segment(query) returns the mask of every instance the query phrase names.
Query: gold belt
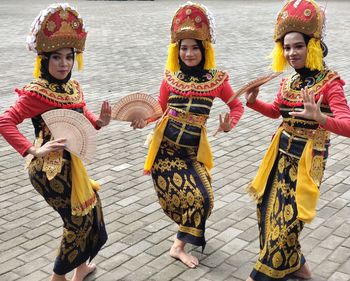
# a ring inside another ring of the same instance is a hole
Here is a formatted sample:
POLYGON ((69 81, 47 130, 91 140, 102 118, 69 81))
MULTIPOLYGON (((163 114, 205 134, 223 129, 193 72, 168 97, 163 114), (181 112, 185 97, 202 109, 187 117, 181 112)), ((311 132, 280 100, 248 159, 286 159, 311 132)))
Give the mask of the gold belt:
POLYGON ((196 126, 200 127, 205 125, 206 121, 208 118, 208 117, 203 115, 199 115, 187 112, 185 113, 170 109, 168 114, 170 118, 176 121, 185 123, 196 126))
POLYGON ((330 136, 330 132, 321 128, 314 129, 310 129, 292 126, 284 122, 282 124, 283 129, 289 134, 290 134, 292 139, 296 137, 306 139, 313 139, 314 141, 314 147, 318 149, 324 149, 325 143, 329 140, 330 136))

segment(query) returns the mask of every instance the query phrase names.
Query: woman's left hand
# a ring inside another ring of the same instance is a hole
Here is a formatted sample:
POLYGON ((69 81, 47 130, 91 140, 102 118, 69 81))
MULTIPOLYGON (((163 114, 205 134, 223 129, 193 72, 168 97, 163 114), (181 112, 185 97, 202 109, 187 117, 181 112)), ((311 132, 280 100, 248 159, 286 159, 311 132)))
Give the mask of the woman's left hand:
POLYGON ((214 136, 219 132, 228 132, 232 130, 232 123, 234 119, 232 116, 231 118, 229 113, 226 113, 224 118, 223 120, 221 113, 219 117, 219 123, 220 121, 219 127, 214 135, 214 136))
POLYGON ((104 101, 101 107, 100 115, 98 119, 96 121, 97 126, 102 127, 106 126, 110 123, 111 117, 111 107, 108 101, 104 101))
POLYGON ((316 121, 322 125, 326 123, 327 116, 322 113, 320 108, 323 98, 322 94, 316 104, 315 100, 314 93, 310 93, 307 88, 302 89, 303 99, 304 108, 303 111, 299 112, 294 111, 289 113, 290 115, 316 121))

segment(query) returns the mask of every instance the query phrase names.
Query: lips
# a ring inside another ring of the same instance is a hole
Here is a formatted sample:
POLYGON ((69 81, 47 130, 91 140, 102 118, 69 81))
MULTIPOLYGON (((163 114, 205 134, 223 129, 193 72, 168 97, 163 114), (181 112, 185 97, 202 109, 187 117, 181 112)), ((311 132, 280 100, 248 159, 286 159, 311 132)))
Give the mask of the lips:
POLYGON ((300 59, 294 58, 292 59, 290 59, 291 64, 292 63, 295 63, 299 61, 300 61, 300 59))

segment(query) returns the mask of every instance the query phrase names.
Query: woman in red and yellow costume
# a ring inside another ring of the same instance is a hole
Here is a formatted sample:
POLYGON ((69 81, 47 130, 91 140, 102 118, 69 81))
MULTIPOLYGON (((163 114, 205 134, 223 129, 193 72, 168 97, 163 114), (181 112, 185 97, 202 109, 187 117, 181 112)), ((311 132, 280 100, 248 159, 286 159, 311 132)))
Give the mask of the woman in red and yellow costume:
POLYGON ((87 109, 79 83, 71 78, 71 74, 75 59, 78 63, 78 70, 83 64, 82 55, 87 34, 82 19, 75 9, 67 4, 54 4, 41 11, 31 27, 31 33, 27 39, 28 49, 37 53, 34 75, 35 79, 20 90, 16 90, 19 96, 15 104, 0 116, 0 132, 7 142, 11 145, 23 156, 33 156, 28 167, 30 180, 35 189, 43 196, 46 201, 61 217, 63 221, 63 234, 53 269, 52 281, 66 280, 65 275, 74 269, 73 281, 81 281, 97 267, 90 263, 105 243, 107 238, 100 199, 97 192, 99 185, 88 177, 85 167, 79 158, 65 150, 65 139, 53 140, 51 133, 40 115, 52 109, 67 109, 74 110, 84 115, 97 130, 110 122, 111 109, 107 101, 103 103, 99 118, 87 109), (34 144, 21 134, 17 127, 23 120, 31 117, 34 128, 36 140, 34 144))
MULTIPOLYGON (((212 210, 214 201, 211 181, 210 170, 213 166, 213 157, 207 138, 205 125, 212 107, 214 98, 218 97, 225 102, 235 95, 228 81, 228 74, 215 68, 214 50, 212 45, 215 39, 213 17, 203 5, 188 2, 179 8, 173 19, 171 29, 171 42, 169 49, 165 75, 160 88, 159 102, 164 112, 162 119, 157 124, 149 149, 144 168, 146 174, 151 173, 162 210, 180 227, 170 252, 171 256, 180 260, 190 268, 195 268, 198 264, 198 259, 184 251, 186 243, 204 247, 206 243, 205 238, 205 224, 212 210)), ((237 123, 243 113, 243 108, 240 100, 234 99, 228 104, 230 112, 220 119, 219 131, 229 132, 237 123)), ((136 128, 143 128, 146 122, 138 121, 131 124, 136 128)))
POLYGON ((258 260, 247 281, 287 280, 291 276, 306 279, 311 279, 311 271, 301 251, 299 237, 305 223, 310 223, 316 215, 316 207, 319 196, 319 190, 322 179, 330 144, 330 132, 350 138, 350 111, 345 97, 343 88, 344 82, 337 73, 326 66, 323 59, 327 53, 327 48, 323 42, 322 33, 325 20, 325 13, 314 0, 292 0, 287 2, 278 15, 274 34, 275 48, 272 53, 272 67, 275 72, 282 72, 288 64, 294 68, 295 72, 282 80, 278 93, 273 103, 266 103, 261 100, 257 99, 258 87, 246 94, 247 106, 270 118, 278 118, 282 116, 283 120, 275 134, 255 177, 249 187, 249 191, 257 201, 257 211, 260 246, 260 252, 258 260))

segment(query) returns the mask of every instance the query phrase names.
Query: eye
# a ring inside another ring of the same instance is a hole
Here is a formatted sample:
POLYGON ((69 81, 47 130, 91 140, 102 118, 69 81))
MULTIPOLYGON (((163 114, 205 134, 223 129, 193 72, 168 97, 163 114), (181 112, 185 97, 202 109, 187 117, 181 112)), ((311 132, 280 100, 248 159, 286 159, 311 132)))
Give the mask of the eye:
POLYGON ((60 58, 60 56, 58 54, 54 54, 50 57, 55 60, 61 59, 60 58))

